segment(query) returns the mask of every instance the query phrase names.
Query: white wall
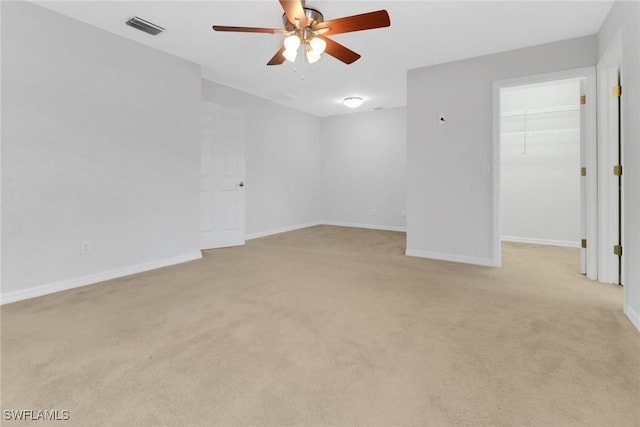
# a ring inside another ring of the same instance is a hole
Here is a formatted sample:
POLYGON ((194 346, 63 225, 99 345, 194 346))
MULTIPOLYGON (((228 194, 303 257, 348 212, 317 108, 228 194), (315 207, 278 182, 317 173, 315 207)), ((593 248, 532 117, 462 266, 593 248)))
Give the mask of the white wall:
POLYGON ((501 89, 501 164, 500 168, 501 232, 503 240, 579 247, 581 237, 580 186, 580 82, 577 78, 553 82, 505 88, 501 89))
POLYGON ((276 231, 316 223, 320 220, 320 168, 321 158, 320 123, 319 118, 208 80, 203 80, 202 100, 243 110, 247 114, 246 156, 246 231, 249 238, 270 233, 276 231))
POLYGON ((493 113, 493 81, 591 66, 596 64, 596 36, 580 38, 412 70, 408 72, 408 123, 407 254, 411 255, 490 265, 495 265, 493 241, 494 195, 492 176, 483 174, 483 165, 492 165, 493 113), (440 124, 438 119, 441 114, 446 117, 446 124, 440 124))
POLYGON ((632 1, 622 1, 618 0, 614 4, 602 27, 598 36, 598 54, 601 59, 619 32, 622 36, 622 83, 623 89, 622 102, 623 140, 623 168, 624 204, 623 211, 624 223, 623 240, 625 312, 640 331, 640 261, 640 192, 640 123, 638 119, 640 115, 640 3, 632 1))
POLYGON ((61 289, 199 256, 199 147, 200 67, 26 2, 2 2, 2 302, 61 289), (81 255, 81 244, 90 241, 90 253, 81 255))
POLYGON ((391 109, 328 117, 321 119, 322 133, 322 172, 323 194, 322 219, 328 223, 397 230, 403 230, 405 226, 406 194, 406 108, 391 109))

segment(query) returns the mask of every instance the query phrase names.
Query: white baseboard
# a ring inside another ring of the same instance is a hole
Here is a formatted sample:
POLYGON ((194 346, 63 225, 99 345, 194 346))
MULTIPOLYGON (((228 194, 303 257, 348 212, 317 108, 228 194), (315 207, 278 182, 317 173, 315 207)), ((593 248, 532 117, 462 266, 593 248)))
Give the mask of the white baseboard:
POLYGON ((405 252, 405 255, 415 257, 431 259, 447 261, 470 264, 494 267, 498 265, 491 259, 487 258, 479 258, 448 254, 438 253, 416 250, 407 249, 405 252))
MULTIPOLYGON (((0 293, 0 305, 11 303, 88 285, 168 266, 202 258, 202 253, 199 251, 170 258, 117 269, 90 275, 60 281, 13 292, 0 293)), ((246 236, 246 240, 249 240, 267 236, 325 224, 330 225, 354 227, 396 231, 404 231, 403 227, 387 227, 361 224, 341 223, 331 223, 320 221, 285 227, 251 234, 246 236)))
POLYGON ((636 328, 640 333, 640 315, 629 305, 625 305, 624 307, 624 311, 625 315, 629 318, 631 322, 636 328))
POLYGON ((531 238, 525 237, 505 236, 501 236, 501 240, 507 242, 523 243, 541 245, 558 246, 562 247, 581 248, 581 242, 577 241, 566 241, 543 239, 531 238))
POLYGON ((406 232, 406 227, 394 226, 375 225, 371 224, 351 223, 344 222, 328 221, 322 221, 321 223, 324 225, 360 228, 378 230, 389 231, 406 232))
POLYGON ((170 258, 136 265, 71 279, 56 282, 13 292, 3 293, 0 296, 0 305, 6 304, 32 298, 96 283, 147 271, 202 258, 202 253, 198 251, 170 258))
POLYGON ((319 221, 308 223, 284 227, 283 228, 273 229, 261 232, 246 235, 245 240, 250 240, 268 236, 301 229, 319 225, 322 225, 323 223, 319 221))

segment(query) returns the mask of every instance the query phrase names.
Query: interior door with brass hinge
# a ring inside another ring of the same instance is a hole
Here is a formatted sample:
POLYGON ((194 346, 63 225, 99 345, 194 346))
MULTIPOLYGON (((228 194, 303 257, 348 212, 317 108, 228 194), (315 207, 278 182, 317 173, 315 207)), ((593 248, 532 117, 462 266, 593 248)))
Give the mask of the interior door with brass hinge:
MULTIPOLYGON (((586 95, 581 95, 580 98, 580 162, 581 166, 580 171, 580 201, 581 223, 581 237, 582 235, 580 254, 580 269, 582 274, 587 274, 587 245, 588 243, 586 238, 587 234, 587 181, 587 150, 585 138, 586 108, 586 95)), ((586 90, 586 84, 583 78, 580 82, 580 93, 585 94, 586 90)))
POLYGON ((579 100, 580 125, 579 129, 580 149, 580 169, 575 172, 580 174, 580 202, 581 234, 580 264, 581 272, 594 281, 598 276, 598 246, 597 223, 598 213, 597 190, 597 155, 596 132, 596 114, 595 91, 595 72, 591 77, 581 78, 579 82, 580 95, 579 100))
POLYGON ((621 98, 623 89, 620 84, 620 72, 618 67, 599 70, 600 75, 599 82, 600 88, 599 92, 601 107, 600 112, 602 119, 599 123, 599 133, 600 137, 598 153, 598 174, 599 178, 598 191, 600 200, 599 207, 599 233, 598 280, 607 283, 622 284, 622 266, 623 258, 622 235, 622 177, 623 171, 621 151, 621 98))
POLYGON ((614 156, 615 164, 613 165, 614 185, 617 191, 615 192, 616 204, 616 213, 614 222, 616 223, 617 229, 614 233, 614 240, 617 240, 613 246, 613 252, 617 259, 617 283, 622 285, 622 264, 623 260, 622 231, 622 224, 623 182, 622 178, 623 172, 622 159, 621 128, 621 104, 622 88, 620 82, 620 74, 618 69, 616 76, 617 84, 612 87, 613 102, 617 107, 617 123, 613 123, 617 129, 617 137, 613 144, 617 147, 614 150, 614 156))

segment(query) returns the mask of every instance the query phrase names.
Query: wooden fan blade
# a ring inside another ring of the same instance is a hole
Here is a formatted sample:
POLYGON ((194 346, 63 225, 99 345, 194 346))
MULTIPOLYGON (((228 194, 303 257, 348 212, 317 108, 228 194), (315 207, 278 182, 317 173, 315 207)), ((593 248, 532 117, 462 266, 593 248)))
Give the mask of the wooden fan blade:
POLYGON ((283 55, 284 50, 285 52, 285 48, 283 45, 278 51, 271 59, 267 64, 268 66, 277 65, 281 65, 286 59, 283 55))
POLYGON ((288 19, 292 24, 296 25, 296 19, 298 19, 302 27, 307 26, 307 21, 304 9, 301 0, 280 0, 280 3, 288 19))
POLYGON ((221 26, 215 25, 211 27, 216 31, 234 32, 238 32, 261 33, 267 33, 271 34, 278 33, 285 33, 288 31, 284 29, 265 28, 257 27, 248 27, 226 26, 221 26))
POLYGON ((362 56, 357 53, 334 41, 328 38, 321 35, 315 35, 320 38, 326 42, 326 46, 325 53, 326 53, 347 64, 350 64, 358 60, 362 56))
POLYGON ((335 19, 318 23, 314 28, 314 30, 318 30, 329 29, 322 34, 330 35, 365 30, 386 27, 390 26, 390 19, 386 9, 372 12, 335 19))

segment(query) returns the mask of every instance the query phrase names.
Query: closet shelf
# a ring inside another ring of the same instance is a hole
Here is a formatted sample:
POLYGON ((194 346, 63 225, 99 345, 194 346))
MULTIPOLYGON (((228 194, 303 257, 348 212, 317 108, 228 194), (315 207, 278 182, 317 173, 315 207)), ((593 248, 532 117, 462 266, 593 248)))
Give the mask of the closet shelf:
POLYGON ((524 110, 519 110, 508 112, 502 112, 500 117, 525 116, 523 115, 541 114, 558 112, 575 111, 579 111, 580 107, 579 103, 574 105, 571 105, 532 109, 524 110))
POLYGON ((530 136, 546 134, 554 134, 569 133, 578 132, 581 130, 578 128, 570 128, 568 129, 549 129, 534 131, 527 131, 501 132, 501 136, 505 137, 514 136, 523 136, 525 135, 530 136))

